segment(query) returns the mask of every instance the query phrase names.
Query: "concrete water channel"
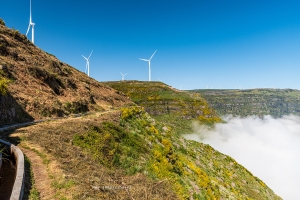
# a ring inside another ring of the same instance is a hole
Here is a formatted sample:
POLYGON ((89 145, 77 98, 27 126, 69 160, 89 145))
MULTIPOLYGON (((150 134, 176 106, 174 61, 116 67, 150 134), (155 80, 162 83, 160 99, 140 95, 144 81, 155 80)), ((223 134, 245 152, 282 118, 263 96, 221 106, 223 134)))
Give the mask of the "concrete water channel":
POLYGON ((2 160, 1 158, 2 163, 0 171, 0 199, 3 200, 9 200, 11 196, 15 180, 16 174, 16 160, 13 154, 12 156, 6 149, 3 149, 2 154, 2 160))

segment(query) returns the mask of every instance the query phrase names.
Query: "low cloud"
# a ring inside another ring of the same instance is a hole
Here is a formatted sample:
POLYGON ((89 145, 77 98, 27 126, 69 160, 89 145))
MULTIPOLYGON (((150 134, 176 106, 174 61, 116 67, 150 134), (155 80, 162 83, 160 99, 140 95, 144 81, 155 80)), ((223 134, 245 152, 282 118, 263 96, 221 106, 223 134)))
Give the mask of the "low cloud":
POLYGON ((222 118, 228 123, 224 124, 218 124, 212 129, 194 123, 194 133, 186 135, 185 138, 198 141, 210 145, 217 150, 232 157, 233 158, 262 180, 278 195, 285 199, 290 200, 299 199, 300 195, 300 117, 289 115, 276 120, 270 116, 266 116, 262 119, 255 117, 239 118, 228 116, 222 118))

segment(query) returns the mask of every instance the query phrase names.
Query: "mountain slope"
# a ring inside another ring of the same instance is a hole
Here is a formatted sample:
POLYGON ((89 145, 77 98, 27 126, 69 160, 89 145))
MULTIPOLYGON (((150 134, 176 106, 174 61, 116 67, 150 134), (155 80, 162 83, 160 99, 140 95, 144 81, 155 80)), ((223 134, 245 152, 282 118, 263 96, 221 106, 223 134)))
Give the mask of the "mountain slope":
MULTIPOLYGON (((55 193, 52 199, 281 199, 260 180, 228 156, 222 154, 207 145, 186 140, 177 134, 178 121, 185 121, 184 126, 191 120, 196 119, 200 122, 210 125, 221 120, 207 104, 205 100, 194 94, 177 91, 164 84, 137 82, 123 86, 123 82, 117 84, 122 88, 126 88, 134 101, 145 105, 147 111, 164 122, 172 119, 170 123, 173 128, 154 119, 141 106, 129 106, 135 104, 124 94, 96 81, 39 49, 29 42, 24 35, 0 25, 0 38, 1 80, 10 80, 10 83, 0 82, 7 91, 0 94, 1 123, 6 124, 21 121, 57 116, 63 116, 86 111, 99 111, 75 118, 66 118, 46 121, 35 125, 1 133, 0 137, 6 137, 16 144, 41 157, 46 167, 51 184, 43 187, 49 187, 55 193)), ((33 183, 40 184, 43 177, 34 177, 34 181, 26 180, 27 196, 33 183)), ((25 165, 28 179, 33 178, 30 169, 25 165)))
POLYGON ((258 115, 256 116, 270 115, 276 118, 285 115, 291 114, 300 115, 300 90, 284 89, 249 89, 247 90, 190 90, 194 93, 198 93, 207 100, 212 108, 214 108, 219 115, 231 114, 235 116, 239 116, 258 115))
POLYGON ((180 199, 281 199, 258 178, 254 176, 246 169, 230 157, 218 152, 208 145, 186 140, 179 136, 167 126, 156 121, 141 107, 127 107, 119 111, 96 115, 90 115, 80 118, 60 120, 52 123, 43 123, 13 131, 11 137, 18 141, 22 138, 20 145, 24 146, 31 143, 42 148, 45 153, 56 160, 65 177, 58 183, 65 187, 53 189, 62 197, 67 196, 71 199, 180 199), (124 187, 129 190, 118 190, 108 189, 113 187, 118 188, 124 187))
POLYGON ((5 79, 10 81, 7 88, 8 92, 7 95, 0 94, 0 125, 29 120, 57 116, 61 117, 75 113, 104 110, 132 103, 129 98, 89 77, 85 74, 66 64, 59 61, 56 57, 45 52, 35 46, 23 35, 16 30, 10 29, 0 24, 0 84, 5 79))
POLYGON ((214 110, 207 104, 206 100, 200 97, 199 95, 177 90, 161 82, 153 82, 131 81, 118 81, 116 82, 104 82, 109 86, 126 94, 137 104, 144 107, 146 111, 150 114, 156 119, 169 125, 173 128, 179 133, 187 133, 191 132, 191 121, 195 120, 201 123, 209 125, 222 121, 216 114, 214 110))

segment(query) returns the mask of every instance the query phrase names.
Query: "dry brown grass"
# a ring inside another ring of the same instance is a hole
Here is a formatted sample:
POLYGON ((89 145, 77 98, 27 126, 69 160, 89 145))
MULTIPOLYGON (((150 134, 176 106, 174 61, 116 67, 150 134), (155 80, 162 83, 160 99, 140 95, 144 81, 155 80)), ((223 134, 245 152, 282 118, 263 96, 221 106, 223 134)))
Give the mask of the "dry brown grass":
POLYGON ((47 122, 19 129, 10 137, 18 137, 22 138, 20 145, 27 146, 38 151, 46 155, 49 161, 48 168, 48 173, 52 179, 51 187, 55 192, 57 198, 65 197, 69 199, 136 199, 178 199, 169 186, 168 180, 159 181, 155 181, 139 173, 130 176, 125 174, 121 169, 109 169, 96 162, 94 158, 88 154, 83 153, 81 148, 77 147, 72 144, 72 139, 74 134, 86 131, 88 127, 98 125, 104 121, 108 121, 118 123, 120 115, 120 112, 111 112, 104 114, 95 114, 91 116, 86 116, 79 119, 68 119, 51 122, 47 122), (57 176, 52 177, 51 175, 57 176))
MULTIPOLYGON (((16 115, 21 115, 19 110, 23 110, 28 114, 35 119, 39 119, 48 117, 65 116, 74 113, 80 113, 88 111, 97 111, 108 110, 113 107, 117 107, 132 103, 128 97, 105 85, 89 77, 85 74, 72 67, 67 64, 60 61, 54 56, 40 49, 32 44, 26 37, 15 30, 0 25, 0 64, 3 69, 3 76, 12 81, 8 86, 8 94, 13 98, 6 101, 5 106, 7 110, 3 111, 4 115, 11 109, 16 111, 16 115), (20 109, 17 109, 19 105, 20 109), (16 103, 11 102, 16 101, 16 103)), ((12 120, 8 123, 13 123, 16 121, 12 120)), ((1 123, 1 115, 0 118, 0 125, 5 123, 1 123)))

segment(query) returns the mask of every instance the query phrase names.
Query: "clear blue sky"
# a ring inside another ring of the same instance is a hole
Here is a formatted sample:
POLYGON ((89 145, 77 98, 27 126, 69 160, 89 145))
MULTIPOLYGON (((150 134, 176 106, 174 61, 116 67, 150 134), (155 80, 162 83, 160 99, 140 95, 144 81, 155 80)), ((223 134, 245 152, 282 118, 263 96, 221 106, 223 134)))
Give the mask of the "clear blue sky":
MULTIPOLYGON (((300 0, 226 0, 187 0, 183 1, 165 0, 133 0, 129 1, 113 0, 91 0, 87 1, 79 0, 32 0, 33 20, 35 24, 35 44, 40 48, 48 52, 81 71, 85 71, 85 61, 81 55, 87 56, 94 49, 90 62, 90 72, 92 77, 99 81, 120 80, 121 76, 120 71, 128 74, 124 79, 137 80, 148 80, 148 66, 146 62, 138 60, 140 58, 149 58, 157 48, 157 52, 151 61, 152 73, 152 80, 160 80, 176 88, 182 85, 182 89, 212 88, 258 88, 267 87, 300 89, 300 0)), ((29 18, 29 0, 0 0, 0 17, 4 19, 8 27, 16 29, 25 34, 28 26, 29 18)))

